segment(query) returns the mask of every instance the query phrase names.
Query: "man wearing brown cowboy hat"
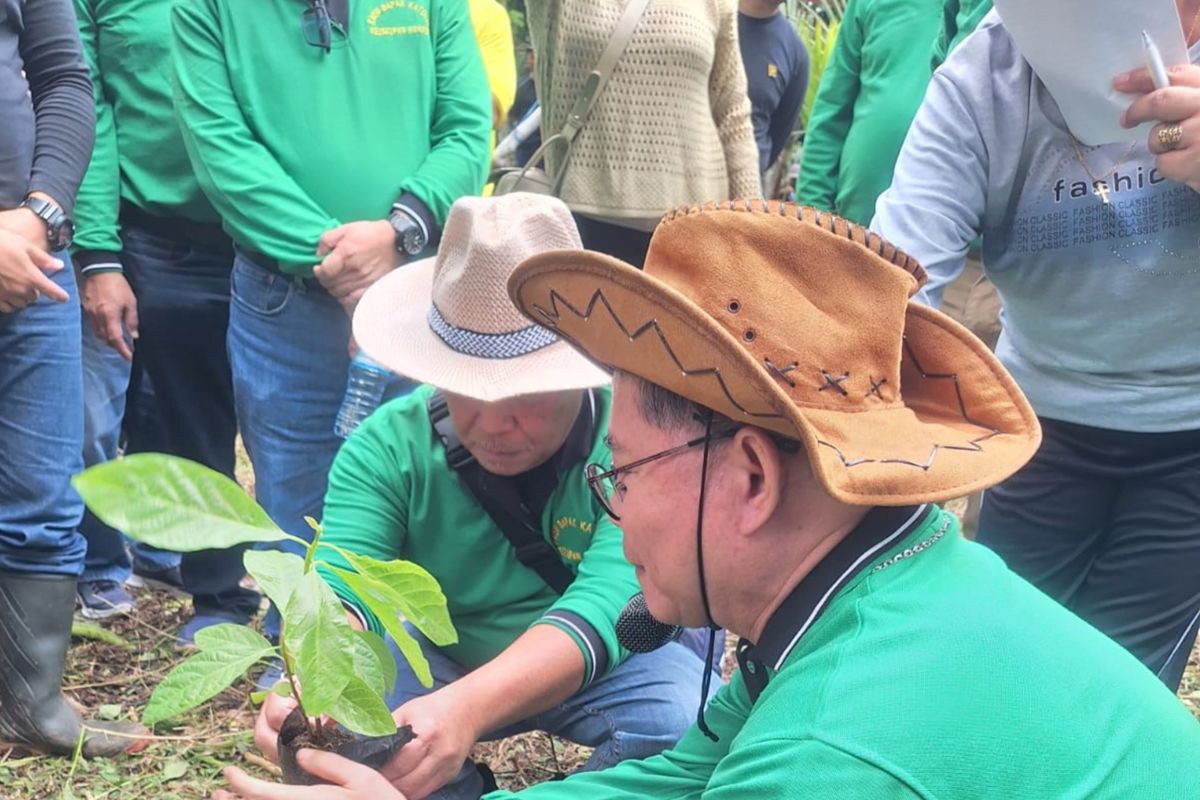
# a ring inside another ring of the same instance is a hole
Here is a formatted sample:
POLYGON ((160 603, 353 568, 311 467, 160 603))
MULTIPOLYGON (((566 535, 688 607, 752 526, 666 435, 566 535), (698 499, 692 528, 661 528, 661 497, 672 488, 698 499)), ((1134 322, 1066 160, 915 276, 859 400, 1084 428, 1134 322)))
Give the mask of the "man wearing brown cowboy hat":
MULTIPOLYGON (((605 441, 611 404, 608 376, 544 328, 530 324, 512 304, 505 285, 516 264, 541 252, 582 248, 570 211, 558 199, 519 194, 489 199, 461 198, 450 212, 437 257, 407 266, 378 282, 362 299, 353 321, 356 340, 375 360, 428 385, 379 409, 346 441, 333 466, 325 503, 324 542, 366 556, 414 560, 440 580, 458 636, 457 643, 439 648, 409 625, 431 664, 434 690, 423 688, 392 640, 401 677, 389 701, 400 725, 411 725, 417 735, 382 772, 412 798, 479 798, 484 786, 481 774, 467 758, 476 741, 530 729, 547 730, 594 748, 588 769, 602 769, 622 759, 650 756, 674 744, 690 724, 705 663, 693 649, 676 642, 654 653, 631 656, 616 642, 615 619, 638 585, 632 568, 622 555, 621 534, 587 486, 584 469, 591 462, 612 458, 605 441)), ((273 754, 276 732, 292 703, 272 696, 259 719, 256 740, 263 750, 273 754)), ((356 622, 382 633, 383 628, 347 586, 329 575, 356 622)))
MULTIPOLYGON (((601 254, 565 250, 532 257, 514 272, 509 291, 524 313, 615 373, 610 431, 615 466, 603 462, 587 470, 597 496, 623 528, 625 548, 652 613, 669 624, 720 625, 740 636, 737 673, 673 750, 520 792, 526 800, 837 798, 881 800, 1176 800, 1196 797, 1200 781, 1200 727, 1164 686, 1129 654, 1012 573, 990 551, 960 537, 956 520, 934 504, 1001 481, 1028 460, 1041 438, 1035 416, 1013 381, 981 342, 944 315, 908 302, 925 278, 917 263, 866 230, 808 208, 738 204, 685 210, 663 220, 654 235, 643 272, 601 254)), ((325 754, 304 753, 303 761, 345 788, 283 793, 238 780, 246 800, 396 800, 380 776, 325 754)))
POLYGON ((990 551, 960 537, 956 520, 934 504, 996 484, 1024 464, 1040 443, 1037 420, 1015 383, 980 341, 943 315, 909 302, 925 278, 919 265, 872 233, 810 208, 740 203, 684 210, 664 219, 655 233, 643 272, 598 253, 565 251, 534 256, 516 270, 509 289, 519 308, 615 374, 610 432, 614 461, 589 468, 590 483, 619 525, 651 613, 670 624, 722 626, 739 635, 739 671, 676 748, 659 756, 522 792, 527 798, 888 798, 1032 800, 1162 800, 1199 796, 1200 723, 1132 656, 1012 573, 990 551))

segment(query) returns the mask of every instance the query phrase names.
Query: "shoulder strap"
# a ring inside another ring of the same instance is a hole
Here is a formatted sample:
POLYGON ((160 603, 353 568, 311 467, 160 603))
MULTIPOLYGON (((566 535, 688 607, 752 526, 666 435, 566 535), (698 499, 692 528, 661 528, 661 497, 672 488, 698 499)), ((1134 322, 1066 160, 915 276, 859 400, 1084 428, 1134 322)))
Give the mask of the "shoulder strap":
POLYGON ((545 539, 537 522, 524 504, 516 498, 506 504, 490 487, 487 474, 462 443, 452 425, 444 395, 436 390, 428 400, 428 414, 435 433, 443 444, 448 464, 457 474, 478 502, 511 544, 520 563, 537 573, 560 596, 574 579, 574 575, 562 562, 557 551, 545 539))
POLYGON ((561 131, 568 142, 572 142, 584 125, 596 101, 612 74, 618 61, 629 43, 640 19, 650 0, 628 0, 604 52, 596 66, 588 75, 561 131))

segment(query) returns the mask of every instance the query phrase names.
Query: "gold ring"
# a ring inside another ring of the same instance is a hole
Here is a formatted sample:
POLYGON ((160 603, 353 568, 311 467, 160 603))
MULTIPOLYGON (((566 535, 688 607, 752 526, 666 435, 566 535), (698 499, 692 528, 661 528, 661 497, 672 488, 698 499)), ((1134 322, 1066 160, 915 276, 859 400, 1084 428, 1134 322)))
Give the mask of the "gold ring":
POLYGON ((1178 148, 1182 140, 1182 131, 1181 127, 1177 122, 1160 127, 1157 133, 1157 141, 1162 151, 1166 152, 1174 150, 1178 148))

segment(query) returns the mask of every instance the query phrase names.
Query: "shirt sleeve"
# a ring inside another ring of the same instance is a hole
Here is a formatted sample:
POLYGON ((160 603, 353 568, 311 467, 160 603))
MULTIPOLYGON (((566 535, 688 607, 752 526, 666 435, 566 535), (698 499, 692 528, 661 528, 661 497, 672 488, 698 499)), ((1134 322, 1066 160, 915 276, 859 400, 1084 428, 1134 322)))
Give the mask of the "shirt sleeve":
POLYGON ((724 149, 729 185, 729 198, 756 198, 762 196, 759 156, 751 120, 751 106, 748 94, 747 80, 739 46, 736 3, 723 1, 718 6, 718 12, 721 16, 709 91, 713 118, 724 149))
POLYGON ((317 260, 316 252, 320 235, 341 222, 328 214, 297 184, 263 144, 255 138, 234 95, 224 54, 223 32, 212 0, 198 0, 174 5, 172 15, 176 112, 189 158, 201 188, 220 215, 229 234, 280 262, 283 268, 307 275, 317 260))
POLYGON ((795 63, 778 106, 772 116, 769 130, 771 141, 770 163, 774 163, 787 145, 799 117, 807 91, 809 76, 809 56, 804 44, 796 37, 789 24, 788 31, 793 37, 795 63))
MULTIPOLYGON (((644 800, 649 797, 667 800, 698 800, 709 797, 708 788, 720 763, 727 755, 749 713, 749 701, 743 684, 736 679, 721 688, 708 705, 705 712, 706 721, 719 738, 717 742, 710 741, 694 724, 673 748, 651 758, 627 760, 601 771, 577 773, 563 781, 541 783, 517 793, 501 791, 486 795, 485 800, 576 800, 582 798, 602 798, 606 800, 644 800)), ((770 794, 743 793, 738 798, 770 798, 770 794)), ((783 765, 790 773, 795 771, 794 765, 789 762, 783 765)), ((858 796, 848 792, 849 798, 858 796)))
POLYGON ((120 179, 119 154, 112 107, 104 90, 98 55, 99 30, 95 10, 95 0, 74 0, 84 56, 90 70, 92 90, 96 113, 95 144, 91 160, 78 192, 74 217, 75 229, 73 259, 76 266, 85 272, 90 267, 105 264, 119 267, 122 246, 119 233, 120 179))
POLYGON ((936 307, 940 306, 945 287, 961 274, 970 245, 982 229, 988 181, 988 157, 981 123, 974 113, 968 99, 941 70, 933 78, 900 153, 891 185, 879 199, 872 229, 921 263, 930 278, 916 299, 936 307))
POLYGON ((35 115, 35 146, 28 192, 42 192, 49 196, 69 215, 73 213, 76 194, 91 156, 95 133, 95 115, 87 65, 82 55, 79 32, 70 0, 31 0, 23 5, 23 28, 19 40, 19 51, 24 67, 35 115))
MULTIPOLYGON (((396 437, 385 409, 367 419, 342 445, 332 465, 324 504, 322 541, 359 555, 385 562, 400 558, 407 536, 410 478, 407 471, 410 460, 404 451, 402 437, 396 437)), ((321 568, 321 574, 342 601, 357 611, 369 629, 382 635, 383 630, 378 620, 345 583, 330 570, 321 568)), ((325 548, 320 551, 320 558, 332 566, 348 569, 349 563, 333 549, 325 548)))
POLYGON ((633 568, 623 556, 621 531, 593 503, 592 538, 578 565, 575 579, 560 598, 534 624, 550 624, 569 634, 583 653, 585 664, 583 687, 607 674, 630 655, 617 642, 615 627, 617 618, 627 601, 639 590, 633 568))
POLYGON ((400 194, 409 193, 420 199, 430 211, 438 226, 443 225, 452 203, 462 196, 478 194, 486 179, 491 141, 491 104, 488 84, 465 2, 441 2, 431 20, 435 52, 435 81, 437 90, 430 130, 431 150, 416 171, 400 183, 400 194))
MULTIPOLYGON (((842 149, 853 118, 854 107, 860 90, 861 51, 863 42, 862 27, 858 9, 860 0, 851 0, 838 30, 834 49, 823 72, 810 114, 804 140, 799 177, 797 183, 797 200, 802 204, 837 213, 837 199, 842 149)), ((868 220, 855 220, 864 224, 868 220)))

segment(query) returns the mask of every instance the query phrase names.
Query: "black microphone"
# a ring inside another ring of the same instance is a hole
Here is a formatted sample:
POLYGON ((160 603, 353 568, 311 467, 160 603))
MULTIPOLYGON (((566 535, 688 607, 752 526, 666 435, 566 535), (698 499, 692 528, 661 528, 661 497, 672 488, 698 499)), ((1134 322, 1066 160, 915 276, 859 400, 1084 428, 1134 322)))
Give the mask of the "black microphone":
POLYGON ((639 592, 631 598, 621 612, 616 622, 615 629, 619 644, 633 653, 649 653, 679 638, 684 629, 680 626, 664 623, 653 617, 649 610, 643 593, 639 592))

